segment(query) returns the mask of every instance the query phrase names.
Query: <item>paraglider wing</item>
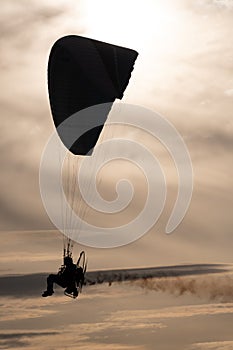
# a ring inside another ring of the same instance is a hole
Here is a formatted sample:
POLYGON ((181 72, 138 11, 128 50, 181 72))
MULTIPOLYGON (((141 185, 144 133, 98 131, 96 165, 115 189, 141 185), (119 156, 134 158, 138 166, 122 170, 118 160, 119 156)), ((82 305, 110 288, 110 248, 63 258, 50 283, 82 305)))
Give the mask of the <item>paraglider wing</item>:
MULTIPOLYGON (((138 54, 136 51, 126 48, 75 35, 63 37, 56 41, 51 50, 48 66, 48 85, 50 102, 54 123, 61 139, 65 145, 73 154, 85 155, 95 146, 104 123, 95 127, 91 127, 75 141, 70 148, 62 132, 59 132, 58 126, 71 116, 80 111, 89 107, 106 103, 105 107, 103 108, 101 120, 106 120, 112 104, 116 98, 122 99, 125 88, 128 84, 134 64, 138 54)), ((88 113, 85 113, 85 120, 80 120, 71 127, 78 129, 83 122, 88 126, 88 113)))

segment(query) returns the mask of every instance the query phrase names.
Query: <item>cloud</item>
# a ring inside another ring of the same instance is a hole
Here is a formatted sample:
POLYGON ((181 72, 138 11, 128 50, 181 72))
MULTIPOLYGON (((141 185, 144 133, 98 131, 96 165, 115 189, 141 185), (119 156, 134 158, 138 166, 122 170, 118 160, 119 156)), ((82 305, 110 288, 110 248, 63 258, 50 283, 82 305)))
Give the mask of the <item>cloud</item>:
POLYGON ((78 345, 79 350, 89 350, 90 348, 94 350, 103 350, 101 349, 110 350, 143 350, 145 347, 138 345, 134 345, 111 343, 112 342, 107 343, 105 338, 105 342, 101 342, 89 341, 84 342, 85 338, 80 335, 77 335, 78 329, 74 329, 74 333, 69 334, 69 332, 64 331, 63 333, 53 332, 30 333, 20 334, 16 335, 11 338, 10 336, 4 339, 0 340, 0 348, 4 349, 9 348, 14 349, 23 347, 24 349, 37 350, 41 350, 41 344, 43 341, 43 346, 46 346, 46 348, 54 348, 64 350, 62 349, 76 350, 78 345))
POLYGON ((18 276, 14 276, 8 277, 10 276, 2 277, 0 279, 1 287, 0 294, 1 296, 5 295, 6 296, 12 296, 12 293, 16 298, 20 298, 25 297, 25 298, 34 296, 36 297, 40 297, 43 290, 46 286, 46 282, 47 274, 30 274, 32 275, 18 276))
POLYGON ((233 4, 232 0, 212 0, 213 4, 216 5, 221 8, 232 9, 233 9, 233 4))
MULTIPOLYGON (((41 349, 41 343, 46 344, 46 348, 55 347, 58 349, 64 349, 67 347, 70 349, 77 349, 77 343, 80 350, 91 349, 98 350, 102 349, 111 350, 129 350, 133 349, 140 350, 144 349, 141 345, 133 344, 125 344, 121 341, 115 340, 114 343, 111 339, 111 332, 116 333, 124 331, 139 331, 145 329, 145 323, 140 324, 137 320, 126 326, 124 323, 111 322, 104 320, 104 322, 94 323, 89 322, 85 323, 79 323, 78 325, 66 323, 65 327, 54 329, 50 327, 36 331, 14 330, 14 332, 9 331, 0 333, 0 347, 5 349, 7 346, 12 348, 22 346, 26 349, 34 350, 41 349)), ((146 326, 155 329, 159 329, 164 327, 161 323, 157 322, 146 326)), ((28 305, 25 304, 26 308, 25 316, 27 316, 28 305)), ((23 317, 21 320, 22 323, 26 317, 23 317)), ((16 308, 16 315, 18 315, 17 310, 16 308)))
POLYGON ((18 348, 23 347, 27 348, 30 342, 29 343, 28 339, 32 339, 34 337, 44 337, 53 336, 59 333, 57 332, 28 332, 24 333, 24 332, 15 333, 11 333, 7 332, 9 333, 4 333, 0 334, 0 348, 4 349, 11 348, 18 348))
POLYGON ((223 304, 211 304, 199 305, 177 306, 172 306, 168 308, 164 308, 160 310, 156 309, 146 310, 129 310, 116 312, 114 315, 109 318, 110 321, 114 319, 115 322, 123 322, 126 324, 132 322, 137 318, 137 322, 144 322, 150 324, 152 324, 158 320, 164 321, 164 319, 170 319, 174 318, 174 319, 198 316, 214 315, 223 314, 233 314, 233 303, 229 303, 225 305, 223 304))
POLYGON ((224 92, 227 96, 232 97, 233 95, 233 89, 229 89, 224 92))
POLYGON ((232 350, 233 348, 233 341, 215 341, 211 342, 207 342, 197 343, 189 347, 190 350, 232 350))
POLYGON ((38 181, 38 171, 41 153, 52 128, 52 123, 49 110, 46 83, 47 62, 49 51, 53 43, 58 37, 74 31, 80 34, 83 30, 79 20, 81 11, 79 2, 75 1, 67 2, 63 0, 50 2, 33 0, 29 4, 25 1, 16 2, 3 0, 1 4, 0 24, 1 36, 1 60, 0 64, 1 82, 1 93, 0 100, 2 117, 0 149, 2 169, 0 183, 1 188, 0 207, 0 213, 1 229, 14 229, 43 228, 41 227, 52 228, 43 209, 40 197, 38 181))
POLYGON ((10 322, 8 321, 23 322, 32 319, 32 320, 45 317, 49 317, 49 316, 57 313, 55 309, 47 308, 45 307, 49 304, 52 306, 56 305, 56 303, 60 303, 61 305, 67 301, 62 297, 58 297, 56 301, 54 300, 46 303, 39 294, 37 299, 30 298, 28 295, 23 298, 20 298, 20 293, 17 300, 15 298, 14 302, 10 296, 6 297, 3 301, 1 298, 1 310, 2 308, 1 322, 10 322))

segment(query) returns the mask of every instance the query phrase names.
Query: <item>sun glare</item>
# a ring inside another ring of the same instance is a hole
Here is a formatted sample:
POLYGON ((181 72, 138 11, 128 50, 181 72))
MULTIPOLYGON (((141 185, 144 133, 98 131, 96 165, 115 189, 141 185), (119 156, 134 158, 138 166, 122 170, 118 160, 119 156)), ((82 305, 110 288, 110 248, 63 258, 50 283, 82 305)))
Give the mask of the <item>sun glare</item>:
POLYGON ((144 1, 120 0, 116 2, 112 2, 108 0, 100 0, 96 1, 92 0, 85 0, 86 27, 87 29, 86 34, 93 38, 133 48, 140 51, 150 46, 153 41, 154 41, 156 45, 171 45, 174 39, 174 29, 177 28, 178 22, 176 15, 176 11, 170 4, 169 6, 163 1, 156 1, 150 0, 144 1))

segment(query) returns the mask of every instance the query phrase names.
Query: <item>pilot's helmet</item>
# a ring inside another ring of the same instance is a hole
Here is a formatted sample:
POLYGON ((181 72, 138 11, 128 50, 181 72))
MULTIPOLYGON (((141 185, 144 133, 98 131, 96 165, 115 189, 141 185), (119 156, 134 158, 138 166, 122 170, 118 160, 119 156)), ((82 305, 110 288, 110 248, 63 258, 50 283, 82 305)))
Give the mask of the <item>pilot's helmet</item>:
POLYGON ((73 264, 73 261, 71 257, 70 256, 66 256, 64 259, 64 263, 65 265, 69 265, 73 264))

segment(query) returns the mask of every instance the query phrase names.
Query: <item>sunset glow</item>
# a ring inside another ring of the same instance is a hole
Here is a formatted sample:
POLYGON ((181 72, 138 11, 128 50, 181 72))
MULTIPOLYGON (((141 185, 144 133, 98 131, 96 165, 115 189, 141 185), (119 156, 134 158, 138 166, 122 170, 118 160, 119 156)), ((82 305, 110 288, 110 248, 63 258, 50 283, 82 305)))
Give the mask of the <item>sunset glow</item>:
POLYGON ((92 37, 122 45, 134 47, 135 49, 139 50, 147 48, 151 43, 154 40, 155 45, 165 45, 166 46, 171 45, 174 40, 174 31, 179 30, 179 20, 177 10, 171 6, 166 6, 166 3, 159 2, 157 3, 150 0, 146 2, 138 1, 119 1, 113 5, 112 1, 102 0, 96 2, 89 0, 85 2, 85 11, 87 23, 87 32, 92 37))

